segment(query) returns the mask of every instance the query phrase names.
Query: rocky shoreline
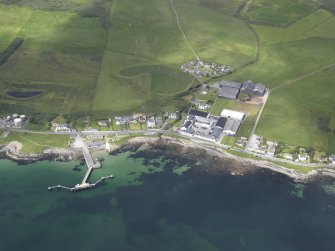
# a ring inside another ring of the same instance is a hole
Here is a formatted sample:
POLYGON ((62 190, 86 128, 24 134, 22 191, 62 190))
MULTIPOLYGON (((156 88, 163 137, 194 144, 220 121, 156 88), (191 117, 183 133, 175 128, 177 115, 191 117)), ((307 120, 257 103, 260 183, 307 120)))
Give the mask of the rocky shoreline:
MULTIPOLYGON (((223 168, 227 159, 235 163, 227 170, 233 175, 242 175, 255 172, 261 168, 268 169, 277 173, 283 174, 293 179, 298 182, 307 182, 323 175, 329 176, 328 174, 318 170, 313 170, 305 174, 297 171, 274 164, 265 160, 255 160, 236 156, 220 148, 206 145, 204 144, 200 145, 191 141, 164 136, 162 136, 158 139, 148 139, 145 137, 141 137, 133 138, 128 141, 128 145, 142 145, 146 144, 148 149, 167 147, 175 148, 175 151, 178 156, 187 156, 190 158, 195 158, 207 161, 210 160, 210 171, 216 172, 223 168)), ((331 174, 335 177, 335 172, 331 172, 331 174)))
POLYGON ((48 148, 44 150, 40 153, 21 153, 22 146, 21 142, 14 141, 0 147, 0 157, 4 158, 9 159, 18 163, 26 164, 27 163, 31 163, 43 160, 47 160, 64 161, 64 162, 73 160, 77 160, 81 158, 81 152, 75 149, 55 148, 48 148))
MULTIPOLYGON (((206 162, 206 166, 210 166, 207 171, 212 172, 218 172, 226 166, 227 161, 234 162, 234 165, 230 165, 229 172, 233 175, 242 175, 254 172, 261 168, 268 169, 274 172, 283 174, 293 179, 298 182, 307 182, 318 177, 327 176, 335 178, 335 171, 331 169, 325 169, 313 170, 305 174, 291 169, 280 166, 265 160, 255 160, 236 156, 227 152, 220 148, 203 144, 198 144, 192 141, 165 136, 159 137, 139 137, 131 138, 122 146, 110 144, 110 153, 113 154, 135 148, 140 151, 159 149, 163 151, 168 150, 176 155, 181 157, 198 159, 206 162)), ((15 141, 0 147, 0 156, 14 161, 20 163, 30 163, 42 160, 66 161, 79 160, 83 158, 81 151, 77 149, 51 148, 44 149, 42 153, 36 154, 25 154, 21 152, 22 146, 20 142, 15 141)), ((103 149, 95 149, 92 151, 100 151, 103 149)))

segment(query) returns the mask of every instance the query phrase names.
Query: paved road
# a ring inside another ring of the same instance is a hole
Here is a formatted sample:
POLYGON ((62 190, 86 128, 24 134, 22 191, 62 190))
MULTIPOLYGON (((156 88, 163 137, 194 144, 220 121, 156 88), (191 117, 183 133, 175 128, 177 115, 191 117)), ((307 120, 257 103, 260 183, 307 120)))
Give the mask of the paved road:
MULTIPOLYGON (((216 143, 209 142, 189 137, 183 136, 177 132, 173 131, 158 129, 143 130, 125 131, 110 131, 88 132, 69 132, 65 133, 46 131, 36 131, 25 129, 20 129, 8 128, 7 131, 20 132, 33 133, 37 134, 52 135, 64 135, 75 136, 79 134, 86 135, 104 135, 127 134, 163 134, 172 136, 177 136, 180 138, 185 138, 186 140, 190 140, 195 143, 201 145, 205 145, 213 149, 219 148, 223 150, 228 150, 230 149, 238 152, 251 154, 265 160, 283 162, 299 166, 312 167, 326 167, 331 168, 335 166, 325 164, 305 163, 298 163, 283 159, 268 156, 252 153, 242 149, 238 149, 223 145, 218 142, 216 143)), ((4 130, 1 127, 0 130, 4 130)))
POLYGON ((8 131, 12 132, 29 133, 35 134, 50 135, 63 135, 76 136, 77 134, 88 135, 106 135, 127 134, 135 134, 139 133, 142 134, 159 133, 163 133, 167 131, 165 130, 158 129, 140 130, 131 130, 111 131, 96 131, 98 132, 92 131, 85 131, 63 132, 43 131, 39 131, 26 129, 14 128, 0 128, 0 131, 8 131))

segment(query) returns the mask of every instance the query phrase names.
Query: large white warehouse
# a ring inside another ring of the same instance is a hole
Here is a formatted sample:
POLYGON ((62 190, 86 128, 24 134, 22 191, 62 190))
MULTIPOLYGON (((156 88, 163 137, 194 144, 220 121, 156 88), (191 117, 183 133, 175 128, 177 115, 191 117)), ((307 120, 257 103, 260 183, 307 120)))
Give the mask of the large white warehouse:
POLYGON ((220 116, 223 117, 235 119, 241 121, 242 121, 246 115, 245 113, 232 110, 227 109, 223 109, 220 116))

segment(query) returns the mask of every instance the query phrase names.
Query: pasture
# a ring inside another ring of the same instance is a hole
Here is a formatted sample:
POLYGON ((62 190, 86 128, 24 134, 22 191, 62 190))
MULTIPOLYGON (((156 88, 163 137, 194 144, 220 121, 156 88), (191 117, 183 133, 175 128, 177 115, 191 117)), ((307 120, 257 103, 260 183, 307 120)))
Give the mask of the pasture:
POLYGON ((283 28, 274 27, 259 25, 252 25, 253 28, 259 36, 260 40, 262 44, 267 45, 289 42, 303 40, 309 38, 317 37, 322 38, 335 38, 335 29, 331 28, 335 23, 335 17, 329 12, 320 8, 319 10, 301 19, 295 23, 287 27, 283 28))
MULTIPOLYGON (((184 110, 189 104, 184 96, 200 83, 192 77, 180 71, 179 66, 195 58, 177 26, 176 18, 169 1, 161 0, 142 0, 140 5, 137 0, 56 0, 51 2, 42 0, 0 0, 0 51, 4 51, 16 38, 23 38, 23 43, 0 67, 0 106, 3 113, 26 111, 44 114, 71 114, 75 117, 95 116, 106 117, 111 115, 138 112, 158 113, 164 111, 184 110), (37 92, 42 94, 26 99, 13 98, 5 94, 11 91, 37 92)), ((274 140, 280 140, 295 144, 312 145, 323 150, 330 150, 335 147, 333 140, 333 104, 329 95, 333 93, 334 73, 329 71, 312 76, 307 75, 335 62, 335 19, 332 12, 335 8, 333 1, 327 0, 173 0, 182 27, 193 49, 203 60, 231 66, 237 70, 223 79, 241 82, 248 80, 264 83, 269 88, 284 84, 303 76, 307 78, 274 92, 270 98, 257 132, 274 140)), ((218 115, 223 107, 246 111, 248 116, 240 131, 240 135, 248 136, 254 123, 259 107, 246 105, 240 102, 217 100, 213 107, 213 113, 218 115)))
MULTIPOLYGON (((121 1, 115 0, 111 12, 111 20, 114 29, 109 30, 108 39, 102 63, 93 110, 98 111, 127 112, 132 110, 157 112, 167 109, 172 106, 180 107, 181 100, 176 99, 175 95, 199 84, 193 77, 180 71, 179 66, 194 59, 194 55, 187 45, 177 25, 175 17, 169 1, 145 0, 145 4, 139 6, 136 1, 121 1)), ((186 1, 178 0, 174 2, 180 14, 180 21, 191 44, 202 59, 235 66, 239 66, 255 59, 256 53, 256 39, 250 29, 242 21, 210 9, 201 7, 199 3, 192 4, 186 1), (227 24, 223 27, 221 23, 227 24)))
POLYGON ((17 133, 11 132, 7 137, 3 139, 2 137, 0 140, 0 145, 8 143, 14 141, 18 141, 22 143, 22 147, 21 152, 24 153, 41 153, 44 149, 49 148, 56 147, 63 148, 67 148, 69 143, 69 137, 66 135, 45 135, 41 134, 23 133, 17 133))
POLYGON ((335 62, 335 51, 334 49, 335 39, 317 38, 309 38, 304 40, 263 46, 260 50, 260 56, 258 62, 257 62, 242 69, 227 77, 230 80, 242 82, 249 79, 258 82, 264 83, 267 87, 271 88, 278 85, 283 84, 317 70, 335 62))
POLYGON ((335 100, 334 102, 335 89, 333 84, 335 81, 335 68, 329 70, 281 89, 276 90, 271 94, 262 116, 256 133, 270 139, 279 141, 294 145, 312 146, 317 149, 327 152, 333 152, 335 148, 335 100))
MULTIPOLYGON (((47 112, 71 112, 90 109, 95 93, 95 87, 99 72, 99 62, 103 53, 105 37, 105 33, 100 24, 98 18, 85 18, 73 13, 65 12, 49 12, 36 10, 32 12, 30 16, 23 22, 21 27, 17 28, 18 32, 15 36, 23 39, 24 41, 20 48, 0 67, 0 85, 3 91, 15 89, 29 89, 33 91, 37 90, 42 91, 42 95, 38 97, 28 100, 20 100, 9 98, 2 93, 0 102, 7 103, 14 105, 28 105, 37 111, 47 112)), ((0 9, 7 9, 8 15, 15 15, 17 7, 10 7, 0 5, 0 9)), ((2 26, 6 26, 5 22, 2 26)))
POLYGON ((300 18, 309 14, 316 10, 318 8, 317 4, 312 1, 308 0, 278 0, 274 1, 270 0, 250 0, 245 6, 241 14, 249 20, 250 22, 255 23, 268 25, 279 26, 283 26, 288 25, 296 21, 300 18))

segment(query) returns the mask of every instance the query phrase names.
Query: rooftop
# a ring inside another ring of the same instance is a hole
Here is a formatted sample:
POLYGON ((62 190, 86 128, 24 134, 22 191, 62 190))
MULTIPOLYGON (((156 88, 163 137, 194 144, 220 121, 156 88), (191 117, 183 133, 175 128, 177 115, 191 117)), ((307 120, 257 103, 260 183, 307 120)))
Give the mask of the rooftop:
POLYGON ((221 81, 218 83, 220 88, 223 87, 228 87, 240 89, 242 85, 241 83, 226 81, 221 81))
POLYGON ((237 97, 240 91, 238 88, 231 87, 225 86, 221 86, 223 87, 220 87, 218 92, 218 96, 222 98, 233 99, 237 99, 237 97))
POLYGON ((224 128, 224 131, 229 131, 234 133, 235 134, 236 134, 241 124, 240 121, 233 119, 228 119, 228 120, 224 128))
POLYGON ((193 116, 207 118, 209 114, 209 113, 201 111, 199 111, 194 109, 190 109, 188 114, 193 116))
POLYGON ((227 121, 227 118, 223 117, 220 117, 217 122, 215 126, 223 129, 227 121))

